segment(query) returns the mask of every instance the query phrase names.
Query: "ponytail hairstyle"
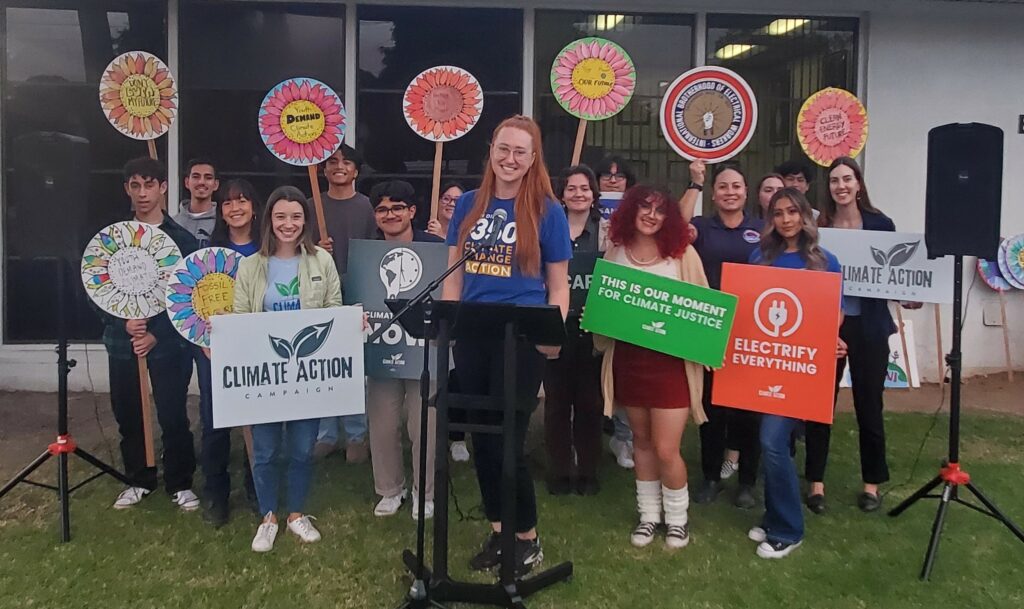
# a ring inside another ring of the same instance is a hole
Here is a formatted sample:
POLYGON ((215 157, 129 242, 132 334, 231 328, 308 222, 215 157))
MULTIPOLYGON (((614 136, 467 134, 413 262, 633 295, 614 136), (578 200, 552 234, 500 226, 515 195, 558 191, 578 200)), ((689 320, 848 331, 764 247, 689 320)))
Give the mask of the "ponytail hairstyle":
MULTIPOLYGON (((541 272, 541 258, 539 233, 541 217, 545 211, 546 199, 557 200, 552 190, 550 175, 544 161, 540 128, 534 120, 522 115, 514 115, 502 121, 491 135, 494 142, 502 129, 511 128, 522 130, 531 136, 534 157, 533 162, 525 174, 515 199, 514 214, 516 225, 516 236, 515 263, 525 276, 539 276, 541 272)), ((458 232, 459 244, 464 244, 474 226, 484 215, 489 204, 495 196, 496 176, 490 162, 490 149, 484 163, 483 178, 471 208, 464 218, 458 232)))
POLYGON ((785 252, 787 245, 786 239, 776 231, 774 223, 774 212, 780 201, 785 200, 791 201, 798 207, 802 220, 802 228, 798 238, 799 253, 809 270, 825 270, 827 266, 827 259, 823 250, 820 246, 818 228, 815 222, 811 205, 805 196, 793 187, 786 187, 774 193, 768 205, 766 223, 760 242, 761 264, 771 265, 785 252))
MULTIPOLYGON (((840 166, 847 166, 852 170, 860 188, 856 200, 856 204, 861 212, 880 213, 871 203, 861 168, 853 158, 844 156, 836 158, 829 166, 826 172, 826 180, 830 182, 831 172, 840 166)), ((836 203, 829 190, 827 201, 819 219, 819 225, 823 227, 829 227, 833 224, 837 209, 836 203)))

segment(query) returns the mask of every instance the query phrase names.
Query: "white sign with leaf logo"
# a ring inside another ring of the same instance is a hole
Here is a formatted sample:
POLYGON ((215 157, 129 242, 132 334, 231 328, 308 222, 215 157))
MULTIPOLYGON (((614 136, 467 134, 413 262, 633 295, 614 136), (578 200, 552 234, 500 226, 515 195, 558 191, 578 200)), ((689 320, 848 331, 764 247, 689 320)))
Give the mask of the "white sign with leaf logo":
POLYGON ((928 259, 923 234, 824 228, 820 230, 820 244, 838 257, 843 269, 843 295, 930 303, 951 303, 953 288, 953 261, 951 257, 928 259))
POLYGON ((347 306, 335 308, 215 316, 211 335, 214 426, 218 428, 273 422, 319 418, 365 413, 362 307, 347 306))

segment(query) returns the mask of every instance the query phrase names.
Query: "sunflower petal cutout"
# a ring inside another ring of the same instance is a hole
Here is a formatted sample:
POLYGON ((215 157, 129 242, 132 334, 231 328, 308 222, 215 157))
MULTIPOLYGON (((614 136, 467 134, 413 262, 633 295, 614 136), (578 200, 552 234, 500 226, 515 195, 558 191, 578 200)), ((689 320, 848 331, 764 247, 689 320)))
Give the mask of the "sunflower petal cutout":
POLYGON ((308 78, 294 78, 279 83, 267 93, 260 107, 258 118, 258 128, 262 139, 269 151, 281 160, 292 165, 306 166, 319 164, 332 155, 342 143, 347 125, 347 120, 344 105, 334 90, 322 82, 308 78))
POLYGON ((868 119, 866 110, 854 94, 844 90, 831 87, 816 92, 805 101, 797 116, 797 134, 801 147, 810 159, 822 166, 828 166, 837 158, 842 156, 857 157, 865 145, 868 133, 868 119))
POLYGON ((215 315, 231 313, 233 308, 234 278, 242 256, 229 248, 211 247, 198 250, 178 262, 166 284, 165 301, 167 314, 176 330, 187 340, 201 347, 210 347, 210 318, 215 315))
POLYGON ((574 41, 562 49, 554 59, 550 77, 552 90, 557 101, 568 113, 578 118, 588 120, 604 120, 620 112, 630 100, 634 92, 636 83, 636 72, 633 62, 624 49, 615 43, 601 38, 589 37, 574 41))
POLYGON ((103 311, 122 319, 147 319, 164 312, 164 293, 172 270, 181 260, 181 253, 176 244, 162 231, 154 226, 133 221, 116 223, 103 229, 90 240, 83 254, 81 264, 81 276, 87 295, 103 311))
POLYGON ((408 125, 421 137, 436 142, 444 142, 454 140, 466 134, 475 126, 481 115, 483 107, 483 93, 480 84, 472 74, 461 68, 444 65, 430 68, 422 72, 413 79, 407 88, 403 100, 403 112, 408 125))
POLYGON ((175 81, 164 62, 152 54, 142 51, 130 51, 115 58, 105 69, 100 79, 99 98, 101 108, 110 124, 123 134, 137 140, 150 140, 158 138, 168 131, 177 114, 178 99, 175 81))

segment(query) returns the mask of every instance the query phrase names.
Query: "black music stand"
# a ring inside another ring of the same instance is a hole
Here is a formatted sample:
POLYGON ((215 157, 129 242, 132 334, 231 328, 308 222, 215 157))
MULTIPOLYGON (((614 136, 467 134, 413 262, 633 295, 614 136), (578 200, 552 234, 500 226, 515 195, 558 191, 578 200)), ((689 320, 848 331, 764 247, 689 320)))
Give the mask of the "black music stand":
MULTIPOLYGON (((404 563, 414 573, 422 573, 429 582, 427 596, 435 606, 443 601, 493 605, 511 608, 525 608, 524 598, 557 582, 571 578, 573 571, 572 562, 565 562, 527 578, 516 579, 514 575, 514 554, 516 509, 515 458, 516 363, 515 352, 516 340, 521 337, 534 344, 561 345, 565 339, 564 323, 558 308, 550 305, 515 305, 450 301, 431 301, 427 318, 437 323, 424 326, 424 312, 413 309, 399 321, 407 332, 417 338, 436 339, 437 363, 434 554, 433 571, 424 568, 422 558, 407 550, 403 554, 404 563), (448 411, 450 406, 473 410, 501 411, 504 416, 501 425, 462 423, 451 424, 453 429, 469 432, 501 434, 503 438, 501 562, 498 581, 489 585, 456 581, 448 574, 448 478, 447 439, 449 430, 448 411), (448 393, 449 346, 452 340, 460 337, 487 338, 501 342, 504 355, 504 381, 501 397, 484 396, 448 393), (424 331, 436 327, 436 334, 424 331)), ((396 313, 405 308, 407 301, 386 301, 387 306, 396 313)), ((421 461, 421 472, 427 467, 421 461)))

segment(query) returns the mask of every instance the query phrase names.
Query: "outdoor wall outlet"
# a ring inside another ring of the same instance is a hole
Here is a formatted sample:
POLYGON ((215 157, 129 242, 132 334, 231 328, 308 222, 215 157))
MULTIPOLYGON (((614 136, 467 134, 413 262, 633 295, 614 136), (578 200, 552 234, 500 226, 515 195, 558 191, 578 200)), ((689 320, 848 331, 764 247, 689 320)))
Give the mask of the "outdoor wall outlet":
POLYGON ((1001 313, 999 303, 1000 302, 997 301, 993 302, 988 302, 983 304, 983 325, 987 327, 1002 327, 1002 322, 1001 313))

